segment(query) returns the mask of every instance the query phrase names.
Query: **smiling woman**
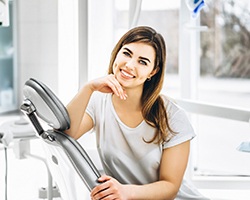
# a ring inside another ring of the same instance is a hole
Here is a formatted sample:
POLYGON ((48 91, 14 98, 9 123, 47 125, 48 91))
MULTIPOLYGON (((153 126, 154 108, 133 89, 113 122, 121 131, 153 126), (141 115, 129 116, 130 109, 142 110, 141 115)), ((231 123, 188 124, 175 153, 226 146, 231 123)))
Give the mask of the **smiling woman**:
POLYGON ((123 35, 113 49, 109 66, 108 75, 90 81, 86 83, 68 105, 67 109, 70 117, 71 127, 66 133, 77 139, 92 129, 94 129, 97 137, 97 147, 99 154, 105 173, 99 180, 102 184, 95 187, 91 192, 91 199, 186 199, 190 198, 202 200, 206 198, 201 195, 195 188, 189 189, 190 185, 183 179, 189 157, 190 141, 195 135, 194 131, 184 111, 166 97, 160 94, 162 87, 164 78, 166 63, 166 49, 165 42, 162 36, 150 27, 144 26, 140 26, 132 29, 123 35))
POLYGON ((115 75, 117 79, 123 87, 133 87, 133 85, 129 86, 129 84, 133 84, 134 81, 134 83, 143 87, 143 83, 144 83, 146 79, 150 79, 156 73, 158 68, 154 69, 154 61, 155 53, 154 48, 150 46, 142 43, 132 43, 124 45, 124 47, 120 49, 117 55, 113 65, 113 72, 115 75), (130 80, 130 82, 126 81, 130 80), (125 81, 122 80, 125 79, 125 81))

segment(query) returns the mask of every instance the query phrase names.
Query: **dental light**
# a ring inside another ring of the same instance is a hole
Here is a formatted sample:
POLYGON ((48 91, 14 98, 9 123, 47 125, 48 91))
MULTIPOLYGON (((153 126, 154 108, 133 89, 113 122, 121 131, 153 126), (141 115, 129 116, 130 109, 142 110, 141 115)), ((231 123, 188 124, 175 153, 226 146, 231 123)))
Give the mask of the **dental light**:
POLYGON ((9 26, 9 0, 0 0, 0 26, 9 26))

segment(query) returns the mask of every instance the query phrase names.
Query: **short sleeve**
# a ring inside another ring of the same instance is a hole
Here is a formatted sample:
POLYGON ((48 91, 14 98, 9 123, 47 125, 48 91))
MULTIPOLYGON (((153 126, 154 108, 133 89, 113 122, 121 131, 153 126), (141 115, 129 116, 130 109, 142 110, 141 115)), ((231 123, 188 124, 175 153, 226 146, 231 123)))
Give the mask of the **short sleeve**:
POLYGON ((96 112, 97 102, 96 102, 98 98, 99 95, 98 92, 95 92, 92 94, 86 109, 86 113, 92 118, 94 124, 96 124, 96 112))
POLYGON ((163 149, 175 146, 184 142, 191 140, 195 137, 195 133, 193 128, 190 122, 186 113, 183 109, 172 103, 170 106, 172 106, 169 110, 169 123, 170 127, 176 134, 169 140, 163 143, 163 149))

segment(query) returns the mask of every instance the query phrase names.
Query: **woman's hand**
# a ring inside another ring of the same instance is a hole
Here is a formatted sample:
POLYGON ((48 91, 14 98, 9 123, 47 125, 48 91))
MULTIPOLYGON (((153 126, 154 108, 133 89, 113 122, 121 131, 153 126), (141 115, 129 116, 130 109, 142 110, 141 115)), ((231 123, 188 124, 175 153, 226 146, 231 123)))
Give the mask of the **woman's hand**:
POLYGON ((127 97, 127 96, 124 90, 118 81, 113 74, 111 74, 104 77, 93 80, 89 82, 89 85, 93 92, 94 91, 99 91, 105 93, 113 93, 115 94, 122 99, 126 99, 127 97))
POLYGON ((94 200, 127 200, 128 198, 128 191, 126 191, 126 186, 125 186, 121 184, 115 179, 109 176, 105 175, 103 175, 97 180, 100 182, 102 182, 103 183, 99 185, 94 188, 91 192, 91 199, 94 200))

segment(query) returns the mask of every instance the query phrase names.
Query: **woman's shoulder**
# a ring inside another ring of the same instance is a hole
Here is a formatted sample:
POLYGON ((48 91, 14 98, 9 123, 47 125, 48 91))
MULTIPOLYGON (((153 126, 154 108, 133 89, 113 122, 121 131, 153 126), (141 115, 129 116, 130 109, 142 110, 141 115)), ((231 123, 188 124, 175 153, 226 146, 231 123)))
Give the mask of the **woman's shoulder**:
POLYGON ((163 95, 161 96, 166 106, 167 113, 169 121, 169 124, 172 130, 177 133, 177 134, 172 137, 172 135, 170 136, 171 140, 166 140, 169 142, 164 143, 164 148, 171 147, 191 139, 195 137, 195 133, 191 123, 190 124, 189 118, 186 111, 178 105, 178 104, 173 98, 163 95))
POLYGON ((174 98, 168 96, 164 94, 161 94, 161 99, 162 97, 165 106, 168 113, 170 112, 171 113, 180 112, 184 112, 184 111, 177 103, 174 98))
POLYGON ((96 113, 96 114, 99 113, 99 115, 101 111, 104 105, 105 106, 107 104, 109 97, 112 94, 103 93, 99 92, 95 92, 91 95, 87 108, 87 112, 89 113, 93 113, 91 114, 96 113))
POLYGON ((108 93, 104 93, 96 91, 97 92, 94 92, 91 96, 91 101, 103 101, 101 100, 106 99, 110 96, 112 95, 108 93))
POLYGON ((94 109, 98 110, 104 105, 108 103, 106 102, 110 102, 107 100, 112 98, 110 98, 111 94, 98 92, 94 92, 91 96, 88 104, 88 109, 94 109))

